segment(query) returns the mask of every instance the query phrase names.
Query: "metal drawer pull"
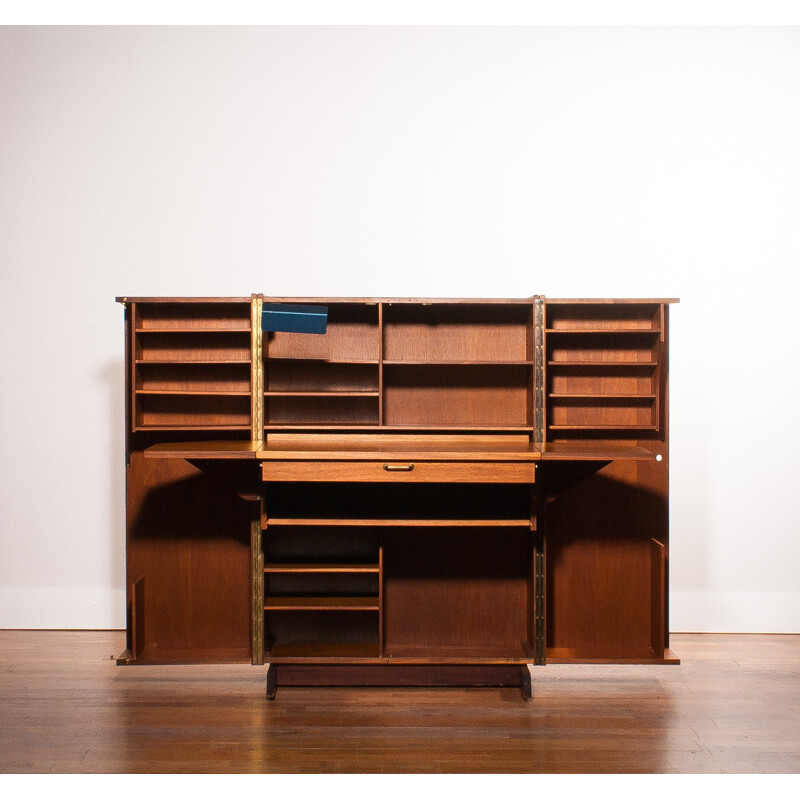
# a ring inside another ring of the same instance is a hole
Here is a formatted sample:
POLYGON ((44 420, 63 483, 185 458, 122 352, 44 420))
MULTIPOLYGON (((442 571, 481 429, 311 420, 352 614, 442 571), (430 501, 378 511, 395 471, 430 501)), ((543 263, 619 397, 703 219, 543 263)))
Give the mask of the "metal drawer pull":
POLYGON ((410 464, 384 464, 383 469, 387 471, 412 471, 414 468, 414 464, 412 463, 410 464))

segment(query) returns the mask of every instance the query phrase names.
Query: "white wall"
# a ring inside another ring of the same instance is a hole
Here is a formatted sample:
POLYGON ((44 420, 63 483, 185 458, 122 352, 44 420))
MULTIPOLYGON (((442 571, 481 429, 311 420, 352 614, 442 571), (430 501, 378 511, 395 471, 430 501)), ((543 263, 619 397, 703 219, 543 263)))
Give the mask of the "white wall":
POLYGON ((117 295, 333 295, 470 296, 680 296, 672 312, 671 629, 678 631, 800 631, 800 525, 798 521, 798 318, 794 276, 800 255, 800 29, 581 28, 8 28, 0 30, 0 426, 0 627, 122 627, 124 623, 123 338, 117 295))

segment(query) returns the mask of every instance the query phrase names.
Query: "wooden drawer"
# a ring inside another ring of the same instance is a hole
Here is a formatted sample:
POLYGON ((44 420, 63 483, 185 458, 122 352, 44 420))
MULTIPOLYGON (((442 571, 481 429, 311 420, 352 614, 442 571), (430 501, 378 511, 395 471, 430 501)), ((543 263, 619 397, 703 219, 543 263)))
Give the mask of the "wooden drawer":
POLYGON ((350 482, 396 482, 463 483, 533 483, 535 479, 535 465, 530 462, 443 462, 425 461, 419 462, 399 461, 265 461, 262 467, 263 481, 350 482))

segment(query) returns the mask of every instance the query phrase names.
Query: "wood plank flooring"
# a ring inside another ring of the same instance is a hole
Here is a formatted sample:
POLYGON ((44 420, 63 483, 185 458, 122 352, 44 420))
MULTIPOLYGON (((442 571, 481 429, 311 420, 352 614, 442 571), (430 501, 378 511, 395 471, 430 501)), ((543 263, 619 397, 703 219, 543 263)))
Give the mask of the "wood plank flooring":
POLYGON ((800 773, 800 635, 673 635, 670 646, 682 658, 681 666, 550 666, 536 670, 535 701, 525 704, 518 689, 364 689, 279 687, 276 701, 264 700, 264 669, 247 665, 117 667, 111 657, 124 649, 123 632, 0 631, 0 772, 278 772, 569 772, 717 773, 722 772, 800 773))

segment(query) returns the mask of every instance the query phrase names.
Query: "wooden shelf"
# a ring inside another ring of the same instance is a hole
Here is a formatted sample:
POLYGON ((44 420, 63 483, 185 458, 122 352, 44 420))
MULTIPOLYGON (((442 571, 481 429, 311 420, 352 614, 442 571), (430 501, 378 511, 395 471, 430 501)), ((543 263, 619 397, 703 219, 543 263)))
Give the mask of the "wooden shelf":
POLYGON ((192 431, 217 430, 221 431, 226 430, 234 431, 235 430, 250 431, 250 425, 242 424, 231 425, 225 424, 220 424, 207 423, 203 424, 138 424, 135 430, 150 431, 192 431))
POLYGON ((546 331, 547 335, 584 335, 625 336, 659 335, 661 333, 660 329, 654 328, 642 328, 638 329, 632 328, 573 328, 569 329, 565 328, 548 328, 546 331))
POLYGON ((531 528, 531 519, 412 519, 408 518, 376 519, 350 518, 346 519, 322 518, 268 518, 266 525, 278 527, 288 526, 297 527, 460 527, 514 527, 531 528))
POLYGON ((659 362, 655 361, 631 361, 609 360, 551 360, 547 362, 548 367, 564 367, 621 368, 650 367, 657 367, 659 362))
POLYGON ((327 398, 366 397, 378 397, 380 393, 376 390, 362 391, 354 391, 344 390, 340 391, 333 390, 329 391, 264 391, 264 397, 308 397, 327 398))
POLYGON ((296 424, 286 423, 266 423, 263 430, 276 431, 317 430, 336 430, 357 431, 362 430, 366 431, 373 430, 379 427, 379 423, 377 421, 373 423, 359 424, 354 424, 330 422, 323 422, 296 424))
POLYGON ((353 365, 373 365, 377 366, 380 363, 378 359, 344 359, 338 358, 330 359, 322 357, 298 355, 273 355, 269 354, 264 356, 264 362, 289 362, 293 361, 312 362, 318 362, 324 364, 353 365))
POLYGON ((152 326, 144 328, 136 328, 136 335, 153 333, 162 334, 180 334, 184 335, 189 334, 226 334, 230 333, 243 334, 251 334, 251 327, 203 327, 152 326))
POLYGON ((515 645, 511 643, 507 646, 489 645, 429 645, 389 644, 386 648, 386 656, 392 663, 421 664, 522 664, 531 662, 533 658, 533 649, 526 640, 515 645))
POLYGON ((144 451, 145 458, 201 459, 254 459, 258 450, 264 444, 259 441, 220 440, 214 441, 198 441, 194 440, 189 442, 167 443, 160 443, 152 445, 144 451))
POLYGON ((148 389, 135 389, 137 395, 167 396, 243 396, 248 397, 251 395, 250 391, 206 390, 202 390, 166 389, 162 390, 148 389))
POLYGON ((355 597, 351 596, 341 597, 275 597, 266 597, 264 604, 264 611, 378 611, 380 607, 379 597, 355 597))
POLYGON ((334 430, 357 431, 373 431, 377 429, 384 432, 415 432, 420 431, 443 432, 467 432, 528 433, 533 430, 533 426, 527 425, 523 426, 473 425, 456 424, 452 425, 417 425, 413 424, 401 425, 382 425, 376 422, 365 424, 321 423, 297 424, 265 424, 264 429, 275 431, 334 430))
POLYGON ((467 367, 476 366, 529 366, 535 363, 531 360, 428 360, 382 360, 383 366, 423 366, 430 367, 453 366, 463 366, 467 367))
POLYGON ((380 569, 380 564, 361 564, 357 563, 341 564, 297 563, 278 563, 264 566, 264 572, 271 574, 284 574, 333 573, 355 574, 362 573, 378 573, 380 569))
POLYGON ((656 399, 657 395, 653 393, 649 394, 623 393, 616 394, 612 393, 602 394, 604 393, 550 393, 547 397, 551 399, 574 400, 630 400, 635 401, 639 400, 643 401, 656 399))
POLYGON ((658 426, 654 424, 596 424, 574 425, 554 425, 550 424, 547 429, 556 431, 561 430, 584 430, 588 431, 597 430, 604 430, 615 431, 632 430, 653 431, 658 430, 658 426))
POLYGON ((366 660, 374 663, 386 661, 380 655, 380 648, 378 644, 360 643, 338 643, 334 644, 310 642, 308 643, 276 644, 264 652, 264 660, 273 663, 281 663, 287 661, 293 663, 348 663, 366 660))
POLYGON ((582 441, 549 443, 542 453, 542 461, 655 461, 656 453, 639 446, 602 444, 582 441))
POLYGON ((184 365, 188 364, 199 365, 248 364, 252 363, 249 358, 223 359, 210 359, 206 358, 200 359, 190 359, 186 358, 182 359, 177 358, 157 359, 145 359, 137 358, 134 363, 138 365, 159 364, 176 364, 184 365))

